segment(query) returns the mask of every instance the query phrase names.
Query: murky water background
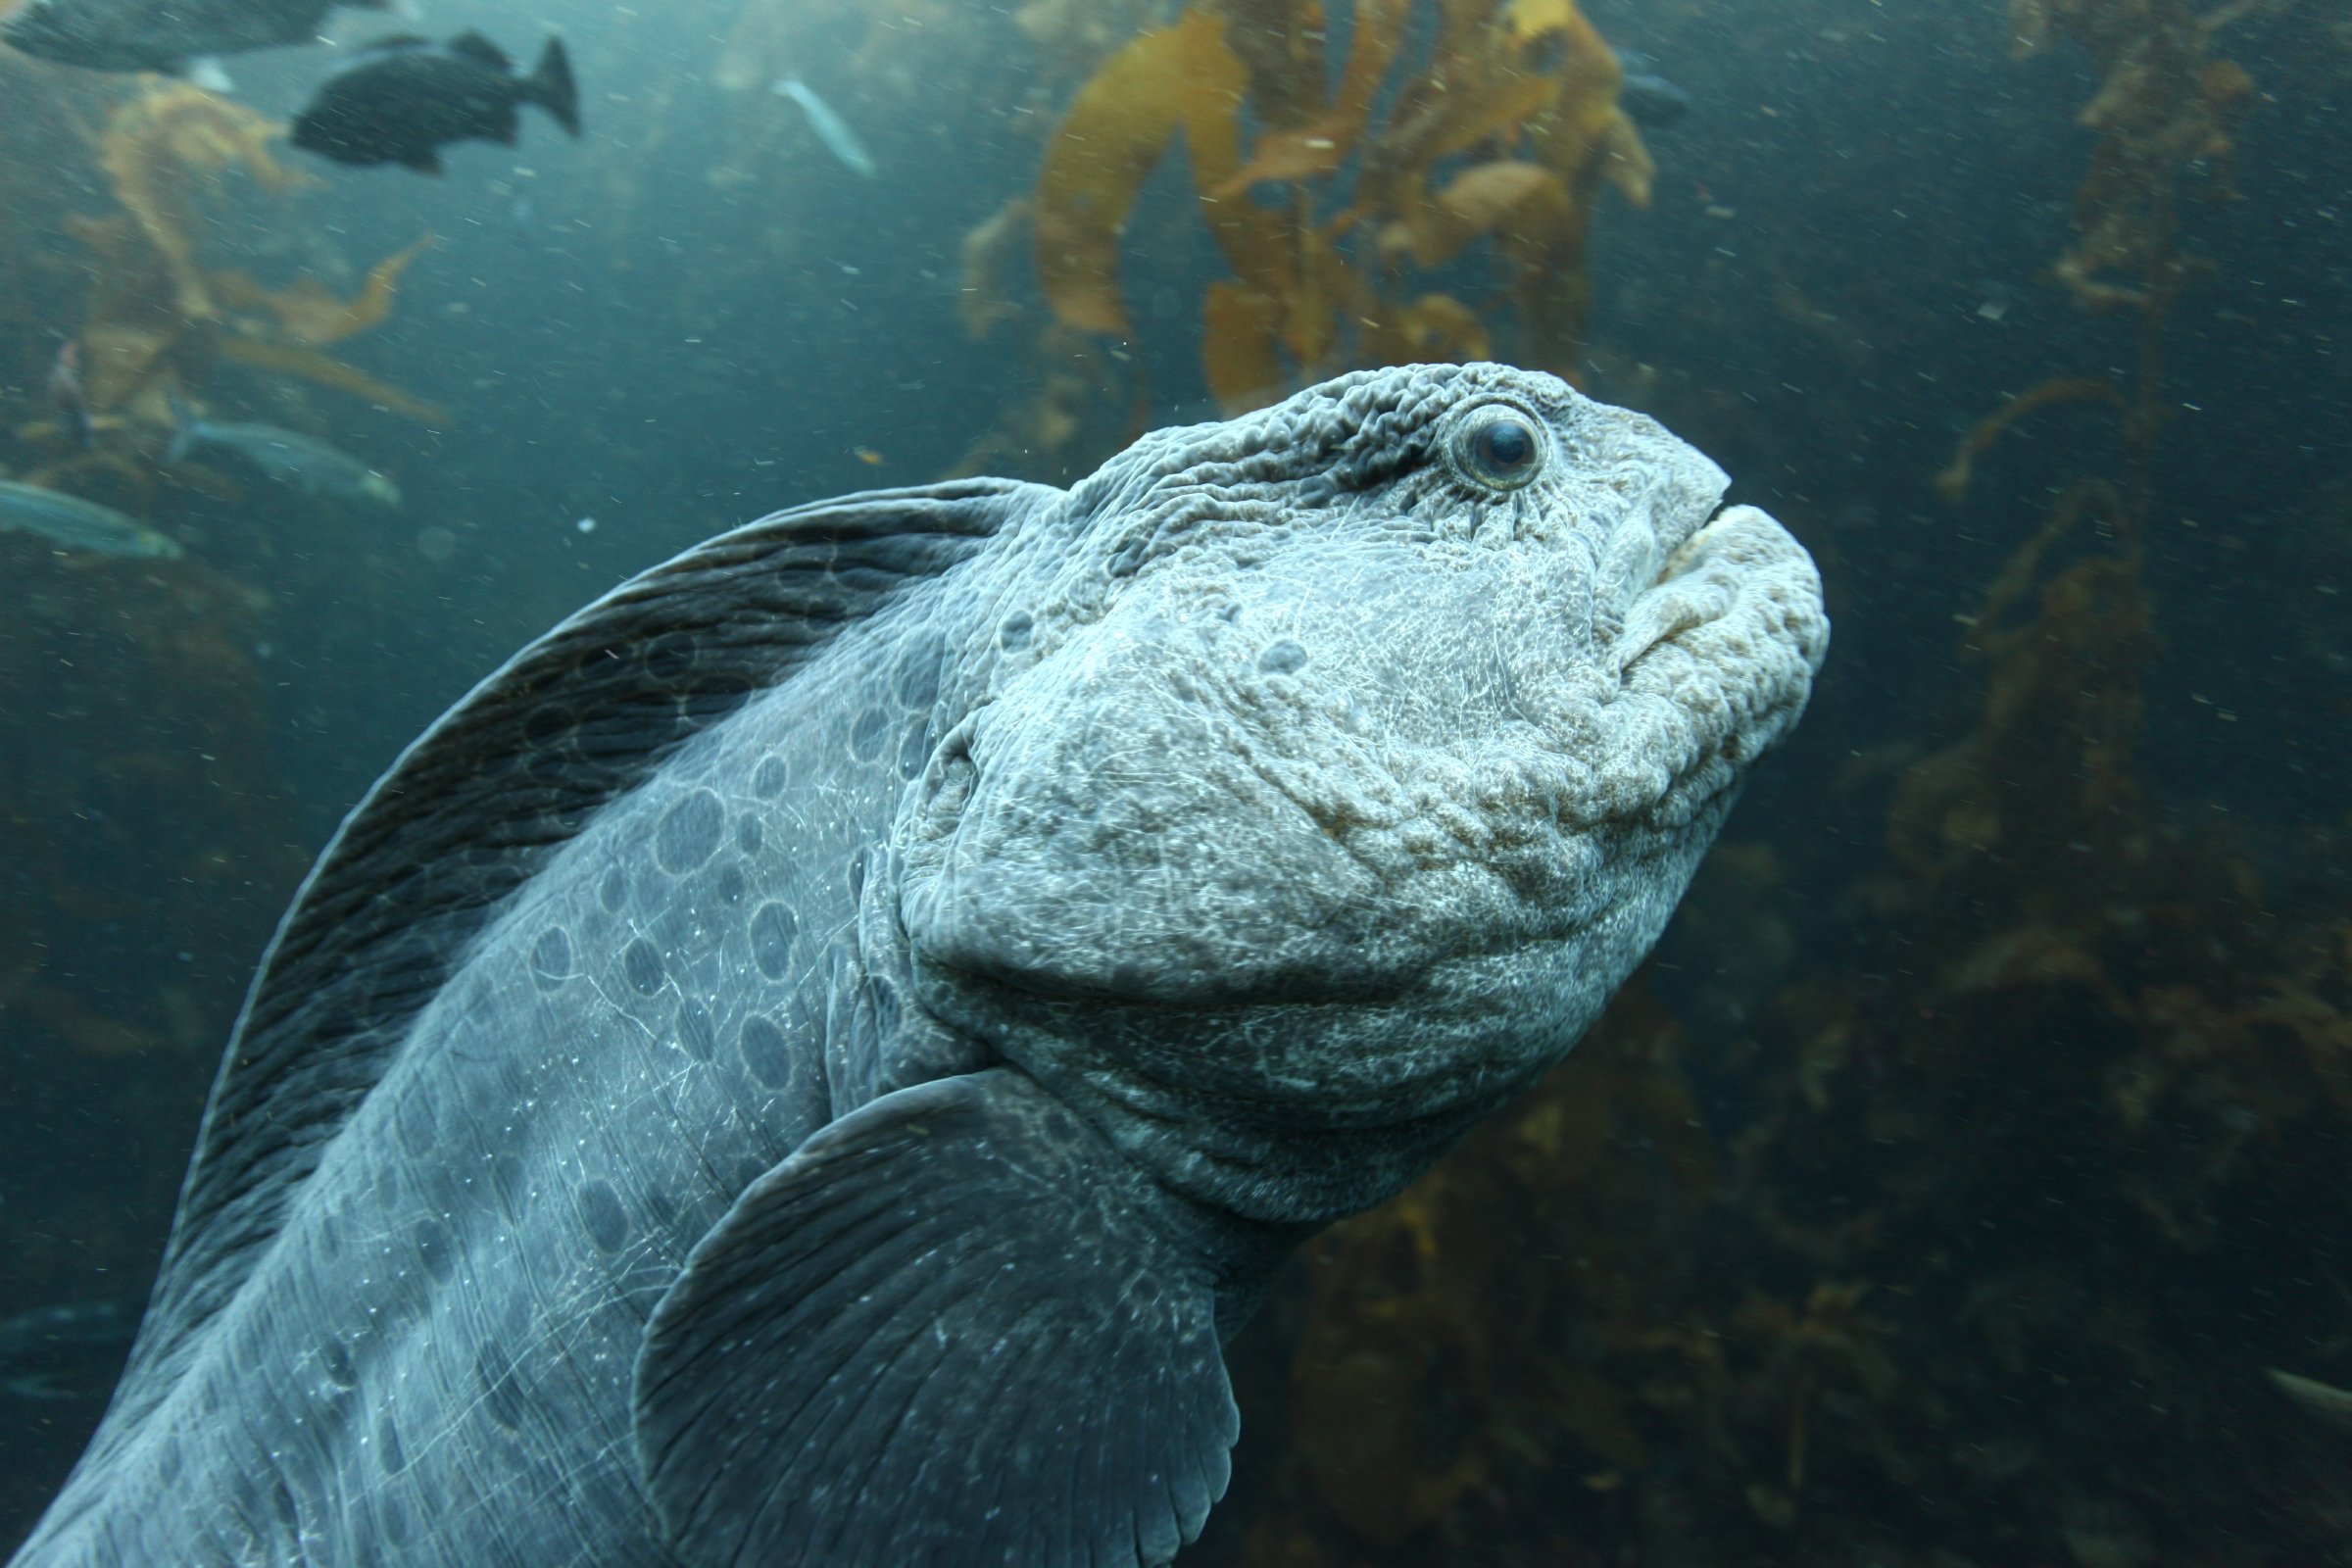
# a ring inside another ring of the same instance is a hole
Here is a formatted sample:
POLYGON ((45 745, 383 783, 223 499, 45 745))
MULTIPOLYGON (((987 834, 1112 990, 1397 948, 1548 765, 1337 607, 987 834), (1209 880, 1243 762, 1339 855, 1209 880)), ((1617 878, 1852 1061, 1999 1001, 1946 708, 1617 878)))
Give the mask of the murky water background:
MULTIPOLYGON (((142 1294, 220 1047, 251 965, 310 855, 396 750, 508 652, 614 581, 710 534, 794 501, 961 470, 1069 478, 1149 422, 1202 417, 1354 363, 1474 349, 1577 373, 1592 394, 1655 413, 1805 539, 1828 578, 1838 638, 1811 715, 1756 780, 1657 958, 1556 1078, 1404 1198, 1319 1242, 1236 1350, 1247 1435, 1200 1563, 2309 1563, 2352 1561, 2352 1435, 2323 1396, 2352 1385, 2352 31, 2312 0, 2195 12, 2171 0, 1592 1, 1590 24, 1690 95, 1681 119, 1636 131, 1654 172, 1572 162, 1542 116, 1607 102, 1554 5, 1253 7, 1225 36, 1253 71, 1241 155, 1341 92, 1357 36, 1391 17, 1397 49, 1360 123, 1314 122, 1349 162, 1220 197, 1311 228, 1353 270, 1243 274, 1257 240, 1210 229, 1186 151, 1144 177, 1114 274, 1125 331, 1090 330, 1048 167, 1085 84, 1158 31, 1217 26, 1209 5, 683 0, 632 8, 427 3, 415 31, 484 27, 520 59, 560 32, 582 83, 583 139, 528 114, 519 146, 460 145, 444 177, 331 167, 264 138, 336 63, 325 49, 235 57, 229 95, 0 55, 0 472, 105 501, 183 545, 178 561, 116 561, 0 536, 0 1314, 142 1294), (399 510, 306 497, 230 466, 161 467, 166 390, 324 438, 398 481, 399 510), (1364 171, 1415 79, 1479 71, 1499 26, 1556 95, 1382 191, 1364 171), (1459 250, 1418 268, 1432 198, 1483 164, 1556 157, 1585 252, 1530 215, 1457 201, 1459 250), (42 385, 65 339, 88 357, 102 428, 86 451, 56 428, 42 385), (816 89, 871 151, 871 178, 832 155, 774 80, 816 89), (430 233, 364 325, 368 270, 430 233), (1558 305, 1582 265, 1590 309, 1558 305)), ((106 1348, 36 1353, 0 1391, 0 1540, 24 1529, 95 1422, 112 1376, 106 1348)))

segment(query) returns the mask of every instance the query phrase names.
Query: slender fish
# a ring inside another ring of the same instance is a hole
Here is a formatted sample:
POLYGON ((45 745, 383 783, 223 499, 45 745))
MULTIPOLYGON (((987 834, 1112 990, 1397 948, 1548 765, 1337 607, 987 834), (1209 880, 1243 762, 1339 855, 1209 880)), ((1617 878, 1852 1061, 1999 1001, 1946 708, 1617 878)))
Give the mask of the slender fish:
POLYGON ((175 541, 108 507, 37 485, 0 480, 0 532, 16 531, 35 534, 67 547, 111 556, 150 559, 175 559, 184 552, 175 541))
POLYGON ((365 501, 395 508, 401 504, 400 492, 393 480, 347 453, 316 438, 265 423, 218 422, 202 419, 176 395, 170 401, 175 424, 164 461, 174 466, 200 451, 225 452, 260 469, 270 478, 308 494, 365 501))
POLYGON ((774 83, 773 91, 797 103, 807 117, 812 129, 824 146, 844 165, 864 177, 874 178, 879 171, 872 157, 843 118, 827 103, 797 77, 785 77, 774 83))

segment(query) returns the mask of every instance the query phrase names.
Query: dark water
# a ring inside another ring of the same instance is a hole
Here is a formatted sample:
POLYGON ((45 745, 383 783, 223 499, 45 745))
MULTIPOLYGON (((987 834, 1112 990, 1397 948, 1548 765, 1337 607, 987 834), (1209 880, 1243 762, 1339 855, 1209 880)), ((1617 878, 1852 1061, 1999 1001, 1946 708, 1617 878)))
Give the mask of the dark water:
MULTIPOLYGON (((1534 330, 1493 237, 1390 292, 1446 291, 1474 311, 1496 356, 1575 371, 1593 395, 1646 409, 1722 463, 1822 564, 1838 639, 1805 724, 1762 768, 1656 957, 1564 1068, 1406 1197, 1316 1243, 1234 1351, 1247 1434, 1198 1563, 2309 1564, 2352 1561, 2352 1428, 2305 1384, 2352 1386, 2352 27, 2313 1, 2253 6, 2210 37, 2167 0, 2051 0, 2046 45, 2020 57, 2035 12, 1984 0, 1593 0, 1600 33, 1654 57, 1696 106, 1649 133, 1652 204, 1592 190, 1591 309, 1581 346, 1534 330), (1964 495, 1931 482, 2004 400, 2073 377, 2103 389, 2034 408, 1976 454, 1964 495), (2118 240, 2095 281, 2147 293, 2098 309, 2055 270, 2106 220, 2118 240)), ((582 86, 583 140, 529 113, 519 147, 460 146, 441 180, 269 155, 318 181, 288 194, 167 138, 102 151, 110 114, 159 86, 0 55, 0 470, 109 501, 187 547, 176 563, 111 562, 0 536, 0 1314, 140 1298, 248 968, 311 856, 395 751, 512 649, 630 571, 784 504, 961 469, 1067 479, 1151 421, 1213 416, 1200 325, 1204 288, 1228 274, 1175 155, 1146 182, 1122 253, 1131 339, 1055 327, 1017 228, 1000 286, 966 277, 966 235, 1035 184, 1054 125, 1112 48, 1175 18, 1173 5, 691 0, 523 8, 426 4, 421 31, 480 25, 526 58, 549 27, 567 39, 582 86), (399 481, 400 510, 305 497, 246 472, 160 472, 167 381, 216 412, 318 434, 399 481), (220 340, 298 341, 225 271, 354 297, 369 266, 431 230, 380 323, 317 348, 433 407, 411 411, 223 352, 220 340), (49 364, 64 337, 122 369, 92 457, 42 429, 49 364), (124 212, 154 188, 213 300, 195 311, 124 212), (813 85, 871 149, 870 179, 830 155, 773 79, 813 85), (1002 297, 1004 318, 975 340, 957 308, 1002 297)), ((112 1376, 106 1337, 24 1349, 0 1389, 0 1541, 25 1530, 95 1423, 112 1376)), ((233 59, 234 101, 283 119, 330 65, 311 49, 233 59)), ((1380 103, 1430 61, 1440 8, 1423 0, 1380 103)), ((1349 199, 1348 168, 1313 187, 1327 217, 1349 199)), ((1333 6, 1334 74, 1354 22, 1333 6)))

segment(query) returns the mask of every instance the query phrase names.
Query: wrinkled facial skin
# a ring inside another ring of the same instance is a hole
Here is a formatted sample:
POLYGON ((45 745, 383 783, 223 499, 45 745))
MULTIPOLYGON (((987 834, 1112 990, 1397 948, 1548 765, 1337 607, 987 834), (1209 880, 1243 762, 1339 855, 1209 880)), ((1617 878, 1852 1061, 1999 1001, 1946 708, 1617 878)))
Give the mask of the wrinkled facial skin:
POLYGON ((923 1006, 984 1040, 1084 1110, 1175 1189, 1257 1218, 1309 1223, 1376 1200, 1570 1046, 1656 937, 1753 759, 1796 720, 1828 640, 1816 573, 1801 546, 1754 508, 1716 511, 1727 480, 1712 464, 1642 416, 1591 402, 1552 377, 1490 365, 1335 381, 1246 421, 1158 433, 1075 489, 1035 573, 990 610, 965 712, 901 814, 901 910, 923 1006))

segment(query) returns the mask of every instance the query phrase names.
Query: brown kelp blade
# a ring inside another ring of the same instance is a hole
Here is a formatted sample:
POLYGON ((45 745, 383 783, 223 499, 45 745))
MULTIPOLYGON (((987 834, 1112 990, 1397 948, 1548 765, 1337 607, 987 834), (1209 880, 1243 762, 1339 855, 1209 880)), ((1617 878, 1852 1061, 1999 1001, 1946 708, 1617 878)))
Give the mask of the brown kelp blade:
POLYGON ((217 295, 225 303, 235 308, 268 310, 289 339, 316 346, 336 342, 379 324, 389 315, 401 274, 416 257, 436 240, 429 231, 410 245, 386 257, 370 270, 361 289, 349 299, 337 296, 315 278, 304 276, 281 290, 270 290, 241 270, 212 274, 217 295))
POLYGON ((427 425, 445 425, 449 420, 448 411, 370 376, 353 367, 303 346, 235 335, 224 335, 218 346, 221 356, 253 367, 297 376, 349 394, 427 425))
POLYGON ((1646 203, 1652 165, 1617 101, 1623 74, 1615 55, 1570 0, 1439 0, 1427 58, 1398 71, 1416 11, 1412 0, 1361 0, 1349 10, 1348 58, 1334 79, 1327 72, 1321 14, 1311 4, 1197 0, 1172 24, 1131 40, 1084 86, 1049 146, 1036 193, 1035 250, 1046 299, 1060 324, 1091 332, 1131 333, 1118 287, 1120 242, 1141 188, 1181 130, 1202 219, 1233 275, 1202 292, 1203 376, 1228 413, 1268 401, 1288 385, 1352 365, 1488 351, 1492 327, 1451 294, 1406 291, 1402 272, 1447 266, 1485 238, 1512 281, 1522 362, 1575 374, 1590 293, 1584 263, 1585 232, 1600 187, 1613 184, 1637 204, 1646 203), (1244 126, 1255 127, 1245 159, 1244 126))
POLYGON ((1179 127, 1186 129, 1197 168, 1222 150, 1224 163, 1232 162, 1233 125, 1247 81, 1242 64, 1223 40, 1223 23, 1198 10, 1188 10, 1175 25, 1141 35, 1114 54, 1080 92, 1049 147, 1037 188, 1035 240, 1039 279, 1048 301, 1060 320, 1086 329, 1127 335, 1131 330, 1117 287, 1118 244, 1138 192, 1179 127))

